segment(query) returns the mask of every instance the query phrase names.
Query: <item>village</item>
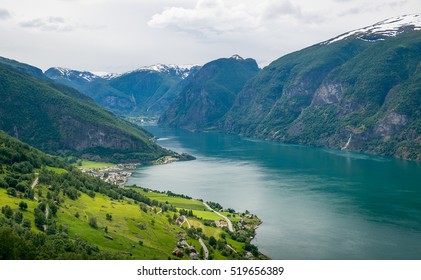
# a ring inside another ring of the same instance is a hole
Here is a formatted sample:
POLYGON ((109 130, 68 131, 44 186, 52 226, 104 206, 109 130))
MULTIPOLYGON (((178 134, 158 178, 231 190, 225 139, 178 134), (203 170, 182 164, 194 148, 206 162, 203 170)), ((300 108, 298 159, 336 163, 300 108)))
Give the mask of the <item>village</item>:
POLYGON ((121 188, 124 187, 128 179, 132 174, 139 164, 133 163, 128 164, 119 164, 111 167, 91 168, 81 168, 82 172, 98 178, 108 183, 113 184, 121 188))

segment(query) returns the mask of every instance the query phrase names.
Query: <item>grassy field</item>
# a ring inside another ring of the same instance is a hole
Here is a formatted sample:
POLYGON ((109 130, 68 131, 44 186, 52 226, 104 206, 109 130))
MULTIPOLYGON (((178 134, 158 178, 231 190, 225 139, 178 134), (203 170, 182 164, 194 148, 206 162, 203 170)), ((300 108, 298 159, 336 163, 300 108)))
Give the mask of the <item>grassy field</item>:
POLYGON ((97 162, 85 160, 80 160, 81 164, 80 167, 83 168, 99 168, 112 167, 117 165, 115 164, 103 162, 97 162))
MULTIPOLYGON (((232 240, 223 228, 205 225, 203 220, 222 220, 214 212, 207 210, 201 201, 179 197, 169 196, 165 194, 153 192, 146 192, 139 188, 135 189, 151 199, 174 206, 178 212, 169 211, 162 213, 160 207, 147 207, 146 213, 133 200, 126 198, 118 200, 114 200, 102 194, 96 193, 94 198, 82 193, 78 199, 73 200, 61 194, 59 211, 54 219, 57 225, 66 229, 71 238, 79 238, 97 246, 101 250, 119 254, 123 257, 138 259, 180 259, 172 255, 180 238, 179 233, 183 232, 187 242, 199 252, 201 247, 197 239, 187 235, 188 230, 187 222, 180 226, 174 223, 172 217, 177 216, 179 209, 192 210, 195 217, 188 217, 191 226, 197 229, 200 228, 204 235, 205 243, 211 236, 218 240, 224 236, 227 243, 238 252, 244 251, 244 243, 232 240), (96 219, 97 228, 91 227, 90 222, 92 218, 96 219), (111 220, 107 218, 107 214, 111 215, 111 220)), ((40 232, 34 225, 34 209, 38 206, 38 201, 13 197, 6 194, 6 189, 0 189, 0 206, 9 205, 13 210, 18 211, 18 205, 20 201, 25 201, 28 205, 28 209, 23 212, 24 218, 29 219, 32 224, 31 231, 40 232)), ((40 201, 45 199, 49 190, 47 186, 39 185, 35 187, 35 197, 40 201)), ((211 251, 211 256, 215 259, 230 259, 216 248, 212 248, 208 244, 207 246, 211 251)), ((49 168, 55 172, 65 172, 57 168, 49 168)), ((188 259, 188 255, 184 255, 183 259, 188 259)))
POLYGON ((58 174, 60 174, 67 173, 68 171, 62 168, 58 168, 54 167, 46 166, 46 169, 50 171, 52 171, 58 174))

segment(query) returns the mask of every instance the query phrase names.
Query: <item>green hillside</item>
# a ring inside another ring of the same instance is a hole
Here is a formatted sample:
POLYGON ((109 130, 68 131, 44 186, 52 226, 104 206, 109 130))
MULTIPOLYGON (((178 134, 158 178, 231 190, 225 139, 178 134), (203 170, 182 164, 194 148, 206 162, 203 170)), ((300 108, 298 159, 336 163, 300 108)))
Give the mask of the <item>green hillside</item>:
POLYGON ((159 122, 164 125, 184 128, 189 129, 205 129, 214 128, 218 122, 226 113, 231 107, 238 93, 247 81, 258 73, 259 69, 256 62, 252 59, 243 59, 238 56, 220 59, 205 64, 197 74, 193 76, 190 81, 160 118, 159 122))
POLYGON ((99 106, 91 99, 73 89, 45 80, 38 79, 8 65, 0 64, 0 128, 11 135, 40 149, 51 154, 74 155, 92 159, 118 162, 127 161, 149 161, 172 153, 158 146, 151 140, 152 136, 148 132, 117 117, 99 106))
POLYGON ((0 131, 0 206, 2 210, 0 217, 0 259, 191 259, 204 259, 206 254, 199 241, 201 238, 209 252, 209 259, 226 259, 267 258, 260 254, 255 246, 250 244, 250 235, 255 234, 253 229, 239 230, 239 221, 243 220, 242 226, 254 227, 261 221, 256 217, 247 217, 243 214, 221 213, 231 217, 232 222, 238 223, 235 233, 212 225, 221 218, 206 208, 202 202, 188 197, 171 193, 159 193, 139 188, 120 188, 83 173, 73 166, 68 165, 58 158, 47 155, 19 141, 0 131))
POLYGON ((371 36, 370 40, 353 37, 329 43, 321 43, 280 58, 265 68, 242 89, 232 107, 220 124, 220 128, 233 133, 290 143, 320 146, 339 149, 344 148, 355 151, 415 160, 421 160, 420 92, 421 32, 408 30, 394 37, 377 37, 371 36))
POLYGON ((119 115, 128 116, 135 116, 144 115, 150 117, 155 117, 161 114, 175 98, 181 90, 178 86, 180 82, 182 85, 187 76, 196 72, 199 67, 194 67, 190 69, 175 66, 158 65, 147 67, 119 75, 107 77, 100 77, 88 72, 84 72, 61 68, 51 68, 46 71, 45 75, 56 82, 76 89, 95 100, 100 105, 119 115))

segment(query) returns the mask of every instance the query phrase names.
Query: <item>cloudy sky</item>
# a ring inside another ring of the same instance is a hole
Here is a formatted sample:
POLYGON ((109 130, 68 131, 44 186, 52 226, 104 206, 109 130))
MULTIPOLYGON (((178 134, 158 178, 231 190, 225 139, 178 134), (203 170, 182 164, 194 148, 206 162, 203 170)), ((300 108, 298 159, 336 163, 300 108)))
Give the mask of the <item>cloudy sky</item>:
POLYGON ((122 72, 157 63, 176 64, 202 64, 221 57, 228 57, 234 54, 255 58, 260 66, 264 66, 283 55, 336 36, 347 31, 370 25, 390 17, 421 12, 421 0, 253 0, 61 0, 0 0, 0 56, 11 58, 39 67, 45 70, 52 66, 60 66, 81 70, 111 72, 122 72))

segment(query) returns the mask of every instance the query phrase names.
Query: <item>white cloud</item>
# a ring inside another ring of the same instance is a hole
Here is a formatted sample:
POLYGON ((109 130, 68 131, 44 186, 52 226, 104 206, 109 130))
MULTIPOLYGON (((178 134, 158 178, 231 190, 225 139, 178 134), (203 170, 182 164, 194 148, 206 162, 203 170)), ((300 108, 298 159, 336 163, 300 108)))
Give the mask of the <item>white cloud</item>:
POLYGON ((65 32, 74 30, 77 26, 68 22, 62 17, 47 17, 45 18, 38 18, 26 21, 21 22, 20 25, 22 27, 29 28, 33 28, 40 29, 44 31, 54 31, 65 32))
MULTIPOLYGON (((186 31, 195 31, 207 35, 218 34, 249 28, 254 28, 258 26, 258 19, 248 11, 242 8, 241 4, 233 5, 227 5, 221 0, 199 0, 195 7, 191 9, 180 7, 176 7, 166 8, 162 13, 154 15, 148 23, 149 26, 159 28, 174 28, 186 31)), ((231 1, 235 3, 239 1, 231 1)))
POLYGON ((2 19, 6 19, 11 17, 10 13, 9 12, 9 11, 0 8, 0 20, 2 19))
POLYGON ((0 33, 2 37, 0 44, 0 51, 3 56, 14 58, 45 68, 52 66, 61 66, 79 69, 98 70, 113 72, 126 71, 142 66, 156 63, 201 64, 220 57, 226 57, 236 53, 244 57, 253 57, 264 65, 285 54, 334 37, 345 32, 366 26, 393 16, 420 12, 420 0, 317 0, 187 0, 39 0, 35 1, 21 0, 0 0, 0 33))
POLYGON ((193 8, 177 7, 170 7, 166 8, 161 13, 155 14, 148 22, 148 26, 156 28, 171 28, 189 32, 196 32, 206 36, 224 34, 222 33, 242 32, 246 30, 257 30, 266 29, 270 21, 278 21, 287 19, 291 21, 299 21, 303 19, 304 15, 299 6, 293 4, 288 0, 263 0, 258 2, 249 0, 233 0, 229 1, 215 0, 199 0, 193 8))
POLYGON ((77 29, 97 29, 105 27, 103 26, 96 26, 92 25, 92 26, 82 24, 66 19, 62 17, 58 17, 50 16, 51 17, 36 18, 31 20, 20 22, 20 26, 26 28, 31 28, 38 29, 44 31, 68 32, 77 29))

